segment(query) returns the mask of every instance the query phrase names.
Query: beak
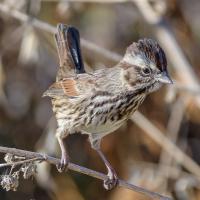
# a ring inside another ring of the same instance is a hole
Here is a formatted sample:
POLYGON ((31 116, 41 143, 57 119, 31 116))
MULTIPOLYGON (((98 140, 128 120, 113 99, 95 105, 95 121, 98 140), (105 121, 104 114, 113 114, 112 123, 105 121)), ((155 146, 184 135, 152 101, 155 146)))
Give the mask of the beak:
POLYGON ((169 75, 167 71, 165 71, 160 74, 159 75, 157 78, 159 82, 166 84, 173 84, 173 82, 169 75))

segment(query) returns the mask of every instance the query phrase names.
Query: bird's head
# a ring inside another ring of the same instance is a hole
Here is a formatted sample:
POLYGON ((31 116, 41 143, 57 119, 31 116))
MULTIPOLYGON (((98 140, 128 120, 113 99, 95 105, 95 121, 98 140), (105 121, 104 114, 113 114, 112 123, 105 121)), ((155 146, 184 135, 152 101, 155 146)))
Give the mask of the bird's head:
POLYGON ((172 82, 167 70, 167 62, 165 54, 163 50, 159 45, 158 43, 151 39, 142 39, 135 43, 131 44, 127 49, 124 57, 122 61, 121 62, 121 66, 122 66, 124 70, 123 74, 124 80, 129 86, 134 88, 135 89, 143 89, 148 93, 154 91, 158 89, 164 84, 171 84, 172 82))

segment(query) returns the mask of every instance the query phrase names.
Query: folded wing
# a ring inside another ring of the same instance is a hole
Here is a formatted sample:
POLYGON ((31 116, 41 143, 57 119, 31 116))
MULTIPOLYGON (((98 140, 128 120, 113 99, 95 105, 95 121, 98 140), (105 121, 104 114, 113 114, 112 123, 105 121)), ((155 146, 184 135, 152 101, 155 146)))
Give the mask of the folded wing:
POLYGON ((95 86, 95 79, 90 76, 91 75, 85 74, 81 74, 77 77, 65 78, 65 79, 58 81, 51 85, 47 91, 42 95, 44 96, 48 96, 54 98, 61 96, 64 96, 68 98, 76 98, 84 96, 88 96, 88 94, 90 94, 94 91, 99 89, 96 87, 95 86))

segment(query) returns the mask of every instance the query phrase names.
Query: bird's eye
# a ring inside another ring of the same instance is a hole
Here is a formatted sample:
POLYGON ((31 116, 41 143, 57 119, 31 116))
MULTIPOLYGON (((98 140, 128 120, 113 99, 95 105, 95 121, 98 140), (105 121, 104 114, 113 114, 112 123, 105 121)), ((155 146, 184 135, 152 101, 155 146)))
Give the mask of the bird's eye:
POLYGON ((147 75, 151 73, 149 72, 151 72, 149 68, 144 68, 143 71, 143 73, 147 75))

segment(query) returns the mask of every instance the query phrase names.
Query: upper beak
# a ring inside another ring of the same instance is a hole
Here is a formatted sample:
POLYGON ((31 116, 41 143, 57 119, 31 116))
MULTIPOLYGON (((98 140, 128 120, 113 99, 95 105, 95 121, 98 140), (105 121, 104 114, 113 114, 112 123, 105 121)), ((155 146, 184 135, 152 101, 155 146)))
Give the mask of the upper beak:
POLYGON ((159 82, 166 84, 173 84, 173 82, 169 75, 167 71, 165 71, 160 74, 159 75, 157 78, 159 82))

